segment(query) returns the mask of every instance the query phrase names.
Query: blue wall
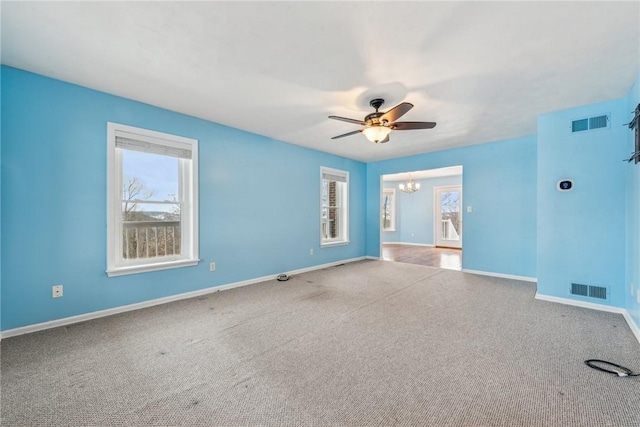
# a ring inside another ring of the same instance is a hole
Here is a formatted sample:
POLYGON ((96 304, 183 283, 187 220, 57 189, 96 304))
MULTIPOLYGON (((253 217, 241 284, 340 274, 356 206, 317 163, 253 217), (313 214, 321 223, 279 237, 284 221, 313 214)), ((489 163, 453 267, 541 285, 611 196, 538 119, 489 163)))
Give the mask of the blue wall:
POLYGON ((2 121, 1 173, 2 323, 3 330, 264 276, 306 267, 363 256, 365 252, 365 203, 366 167, 363 163, 296 146, 162 109, 7 67, 2 67, 1 81, 2 121), (111 278, 106 278, 106 125, 108 121, 199 139, 200 256, 202 261, 198 266, 111 278), (319 178, 321 165, 350 171, 350 245, 326 248, 319 247, 319 178), (64 298, 51 299, 53 284, 64 284, 64 298), (218 271, 208 272, 209 262, 216 262, 218 271), (315 256, 309 256, 309 248, 314 248, 315 256))
POLYGON ((418 155, 414 156, 369 163, 367 165, 367 256, 380 256, 380 185, 382 175, 410 171, 431 169, 463 165, 463 201, 465 208, 463 212, 464 233, 463 242, 463 269, 528 277, 536 277, 536 136, 516 139, 418 155), (466 213, 466 206, 472 206, 474 212, 466 213))
MULTIPOLYGON (((628 290, 626 294, 627 299, 626 308, 637 326, 640 327, 640 164, 628 163, 626 167, 626 185, 627 189, 626 222, 627 229, 626 238, 626 285, 628 290)), ((640 100, 640 73, 635 83, 628 94, 626 106, 626 117, 631 118, 630 112, 634 111, 640 100)), ((625 149, 625 153, 627 157, 635 150, 634 133, 627 127, 625 131, 627 138, 625 149)))
MULTIPOLYGON (((464 269, 537 278, 539 293, 573 299, 567 292, 571 282, 610 286, 610 305, 627 308, 635 322, 640 325, 640 166, 621 162, 632 151, 633 133, 624 125, 640 99, 640 76, 626 98, 542 115, 538 121, 538 135, 371 163, 363 163, 277 141, 268 138, 7 67, 0 68, 2 113, 0 119, 0 330, 47 321, 297 269, 368 255, 380 256, 380 187, 383 174, 463 165, 464 269), (110 278, 106 278, 106 121, 120 123, 198 139, 200 143, 200 266, 110 278), (350 171, 350 245, 327 248, 319 247, 319 169, 321 165, 350 171), (570 120, 607 112, 613 120, 609 129, 573 135, 569 131, 570 120), (555 190, 556 180, 569 177, 575 180, 575 189, 567 194, 555 190), (65 297, 51 299, 51 285, 64 284, 65 297), (217 262, 217 272, 208 272, 208 262, 217 262)), ((416 204, 415 195, 429 195, 424 180, 422 192, 409 196, 397 191, 400 242, 433 243, 432 226, 413 232, 412 216, 403 215, 405 198, 416 204)))
POLYGON ((382 232, 383 242, 398 242, 431 245, 435 245, 434 236, 434 188, 440 186, 447 186, 462 185, 462 176, 437 177, 436 178, 413 180, 421 185, 421 190, 411 195, 398 190, 399 181, 384 181, 384 188, 392 188, 396 190, 396 213, 397 223, 395 232, 382 232))
POLYGON ((622 125, 629 120, 625 99, 620 99, 541 115, 538 120, 538 188, 537 205, 538 225, 537 229, 538 293, 565 298, 573 297, 569 294, 571 283, 610 287, 610 300, 602 303, 624 307, 625 237, 625 166, 622 161, 626 151, 625 143, 628 131, 622 125), (611 113, 610 128, 571 133, 571 120, 600 115, 604 113, 611 113), (564 178, 574 179, 574 189, 568 192, 561 192, 556 189, 557 181, 564 178))

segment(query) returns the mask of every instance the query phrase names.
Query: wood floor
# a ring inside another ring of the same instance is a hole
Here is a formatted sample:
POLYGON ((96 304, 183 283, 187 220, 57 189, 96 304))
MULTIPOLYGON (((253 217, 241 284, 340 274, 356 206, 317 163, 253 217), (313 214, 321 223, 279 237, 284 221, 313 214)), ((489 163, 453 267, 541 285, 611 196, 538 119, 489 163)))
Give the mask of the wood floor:
POLYGON ((440 248, 398 244, 383 244, 382 257, 385 260, 422 265, 453 270, 461 270, 462 262, 462 249, 440 248))

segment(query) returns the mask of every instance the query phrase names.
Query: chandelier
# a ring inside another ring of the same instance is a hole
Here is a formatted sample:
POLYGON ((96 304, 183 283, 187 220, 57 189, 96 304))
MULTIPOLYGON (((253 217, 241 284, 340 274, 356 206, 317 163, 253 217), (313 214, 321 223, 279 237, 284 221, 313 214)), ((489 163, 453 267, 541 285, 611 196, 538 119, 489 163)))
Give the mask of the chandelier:
POLYGON ((409 174, 409 178, 407 183, 406 184, 400 183, 399 186, 400 191, 410 194, 420 190, 421 186, 421 184, 420 183, 416 183, 412 180, 412 176, 410 172, 409 174))

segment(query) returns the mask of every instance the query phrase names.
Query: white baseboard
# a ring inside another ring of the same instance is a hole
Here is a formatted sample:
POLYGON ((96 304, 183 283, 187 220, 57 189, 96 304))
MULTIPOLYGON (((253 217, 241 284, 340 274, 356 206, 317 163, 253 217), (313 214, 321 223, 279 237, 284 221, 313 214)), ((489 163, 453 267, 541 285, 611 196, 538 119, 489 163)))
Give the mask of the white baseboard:
POLYGON ((537 278, 533 277, 522 276, 505 274, 474 270, 466 269, 463 268, 461 271, 465 273, 494 277, 510 279, 522 281, 531 282, 537 283, 537 278))
POLYGON ((433 244, 413 243, 405 242, 382 242, 382 244, 390 244, 405 245, 414 246, 431 247, 435 247, 435 245, 433 244))
POLYGON ((623 316, 630 328, 637 341, 640 343, 640 330, 627 310, 623 308, 600 304, 582 301, 559 297, 536 293, 535 299, 545 301, 580 307, 596 310, 620 314, 623 316))
POLYGON ((624 317, 632 332, 636 338, 639 343, 640 343, 640 328, 634 321, 628 310, 625 310, 623 314, 623 318, 624 317))
MULTIPOLYGON (((141 302, 112 308, 54 320, 10 329, 0 332, 0 339, 68 325, 104 317, 172 302, 196 297, 225 290, 236 288, 276 279, 279 274, 275 274, 228 284, 211 287, 189 292, 141 302)), ((365 256, 299 269, 283 273, 289 275, 295 275, 362 260, 367 258, 365 256)))
POLYGON ((625 309, 608 305, 588 302, 566 298, 553 296, 544 294, 536 293, 535 299, 563 304, 568 305, 592 309, 595 310, 615 313, 622 314, 626 311, 625 309))

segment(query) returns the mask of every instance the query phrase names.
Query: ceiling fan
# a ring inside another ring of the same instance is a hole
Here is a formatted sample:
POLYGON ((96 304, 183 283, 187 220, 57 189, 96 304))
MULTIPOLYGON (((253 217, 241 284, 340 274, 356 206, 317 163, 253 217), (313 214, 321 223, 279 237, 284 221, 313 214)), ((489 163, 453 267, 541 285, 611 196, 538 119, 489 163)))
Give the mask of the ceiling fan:
POLYGON ((436 126, 436 122, 397 122, 396 120, 413 108, 413 104, 405 102, 398 105, 386 112, 378 112, 379 108, 384 104, 384 100, 378 98, 370 101, 370 105, 377 111, 368 115, 362 120, 353 119, 336 116, 329 116, 330 119, 334 119, 365 126, 363 129, 357 130, 333 137, 330 139, 336 139, 360 133, 364 133, 369 140, 375 143, 385 143, 389 141, 389 133, 393 130, 401 130, 430 129, 436 126))

